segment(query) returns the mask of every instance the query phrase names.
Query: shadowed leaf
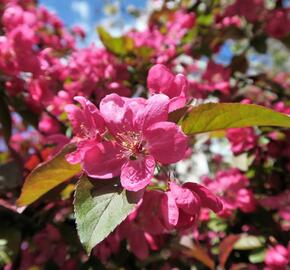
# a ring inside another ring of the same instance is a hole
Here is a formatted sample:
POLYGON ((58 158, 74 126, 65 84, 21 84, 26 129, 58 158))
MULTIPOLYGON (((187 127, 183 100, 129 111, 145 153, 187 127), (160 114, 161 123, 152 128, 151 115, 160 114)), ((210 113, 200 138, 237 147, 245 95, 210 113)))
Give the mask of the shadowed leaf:
POLYGON ((27 177, 24 184, 20 197, 16 203, 20 206, 29 205, 35 201, 43 195, 55 187, 69 179, 81 171, 80 164, 75 165, 69 164, 64 157, 75 149, 75 145, 66 145, 57 155, 50 160, 41 164, 34 169, 27 177))
POLYGON ((131 192, 125 191, 120 185, 119 181, 111 180, 94 180, 94 185, 89 181, 87 177, 83 176, 79 181, 76 189, 74 205, 77 228, 80 239, 87 252, 90 253, 93 247, 105 239, 135 208, 137 202, 139 201, 141 193, 131 192))

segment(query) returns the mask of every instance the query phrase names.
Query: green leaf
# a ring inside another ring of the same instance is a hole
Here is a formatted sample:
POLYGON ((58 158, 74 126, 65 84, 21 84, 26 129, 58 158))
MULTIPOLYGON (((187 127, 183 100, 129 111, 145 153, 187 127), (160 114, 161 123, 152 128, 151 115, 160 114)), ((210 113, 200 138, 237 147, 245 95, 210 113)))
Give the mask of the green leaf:
POLYGON ((70 144, 65 146, 59 153, 50 160, 39 165, 29 174, 24 183, 20 197, 16 203, 20 206, 29 205, 35 201, 43 195, 55 187, 69 179, 81 171, 80 164, 73 165, 68 163, 65 158, 66 155, 71 152, 75 149, 75 145, 70 144))
POLYGON ((235 243, 234 248, 236 250, 249 250, 256 249, 262 247, 265 242, 265 239, 262 237, 255 236, 251 235, 242 235, 240 239, 235 243))
POLYGON ((226 222, 222 219, 216 218, 211 219, 208 223, 208 225, 207 223, 209 229, 215 232, 221 232, 226 231, 226 230, 228 226, 226 222))
POLYGON ((74 207, 78 233, 81 241, 88 253, 90 253, 93 247, 102 241, 134 210, 140 194, 126 191, 120 186, 119 180, 94 180, 94 185, 89 181, 87 177, 83 176, 79 181, 76 189, 74 207))
POLYGON ((134 47, 134 40, 126 36, 118 37, 114 37, 109 34, 103 27, 98 27, 97 30, 100 38, 103 44, 108 50, 114 54, 119 56, 123 56, 127 54, 128 52, 132 51, 134 47))
POLYGON ((249 261, 254 264, 260 263, 264 262, 266 253, 266 249, 264 248, 259 248, 261 249, 254 250, 249 256, 249 261))
POLYGON ((205 14, 207 15, 202 15, 198 16, 197 20, 197 24, 199 25, 206 26, 210 26, 213 22, 214 18, 213 14, 205 14))
POLYGON ((185 115, 181 121, 180 121, 184 132, 189 135, 193 134, 213 131, 230 128, 236 128, 254 126, 271 126, 290 127, 290 117, 286 115, 262 106, 251 104, 229 103, 207 103, 194 107, 185 115))
POLYGON ((19 251, 21 240, 21 236, 20 232, 17 228, 4 226, 5 227, 1 227, 0 232, 0 267, 2 262, 2 264, 8 264, 12 262, 15 258, 17 255, 19 251))

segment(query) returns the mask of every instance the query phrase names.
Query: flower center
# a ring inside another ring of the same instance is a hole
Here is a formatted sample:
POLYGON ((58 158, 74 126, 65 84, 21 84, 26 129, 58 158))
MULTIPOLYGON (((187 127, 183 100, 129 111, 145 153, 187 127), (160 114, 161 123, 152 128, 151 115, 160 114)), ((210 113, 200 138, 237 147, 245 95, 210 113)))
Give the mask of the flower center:
POLYGON ((145 146, 146 142, 143 138, 142 134, 138 132, 130 131, 125 131, 127 132, 118 133, 116 137, 117 140, 122 148, 122 152, 123 156, 132 160, 136 160, 138 155, 145 154, 146 150, 145 146))
POLYGON ((99 133, 98 131, 92 128, 93 129, 89 129, 86 125, 82 124, 81 123, 80 128, 82 133, 82 137, 84 137, 86 139, 96 139, 98 137, 99 133))

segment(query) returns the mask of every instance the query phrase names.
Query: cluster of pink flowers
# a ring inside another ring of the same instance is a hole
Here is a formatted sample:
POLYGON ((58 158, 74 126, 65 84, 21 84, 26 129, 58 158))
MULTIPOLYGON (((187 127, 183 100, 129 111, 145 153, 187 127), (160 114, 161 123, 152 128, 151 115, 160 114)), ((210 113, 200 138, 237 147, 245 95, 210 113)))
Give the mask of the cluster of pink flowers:
POLYGON ((203 178, 203 183, 211 190, 217 192, 221 197, 224 205, 223 210, 219 214, 220 216, 227 217, 231 216, 234 210, 239 209, 246 213, 254 212, 256 203, 253 192, 249 188, 249 179, 241 173, 236 169, 232 169, 225 171, 219 171, 216 176, 214 180, 213 180, 208 177, 203 178))
POLYGON ((230 93, 230 83, 229 81, 231 72, 229 68, 223 67, 222 65, 218 64, 213 61, 209 61, 204 72, 201 77, 200 82, 195 81, 191 81, 190 83, 192 88, 193 88, 193 95, 197 94, 196 96, 200 95, 201 93, 202 97, 209 95, 207 94, 215 91, 219 92, 227 97, 230 93))
POLYGON ((168 21, 165 26, 166 32, 159 27, 154 21, 154 19, 146 30, 140 32, 132 30, 127 35, 132 38, 134 42, 137 47, 141 47, 143 46, 154 49, 154 52, 152 56, 152 60, 156 63, 170 64, 171 59, 174 59, 178 54, 177 48, 180 44, 182 39, 186 34, 188 30, 195 26, 196 19, 194 13, 187 13, 181 10, 172 14, 172 16, 168 16, 168 21))

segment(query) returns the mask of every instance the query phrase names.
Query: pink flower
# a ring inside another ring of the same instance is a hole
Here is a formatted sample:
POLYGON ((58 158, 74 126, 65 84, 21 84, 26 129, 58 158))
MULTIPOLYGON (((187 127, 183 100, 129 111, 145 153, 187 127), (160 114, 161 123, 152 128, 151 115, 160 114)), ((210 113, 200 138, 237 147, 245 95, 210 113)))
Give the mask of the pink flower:
POLYGON ((240 154, 240 153, 248 151, 254 148, 257 142, 257 136, 256 136, 253 128, 249 127, 250 128, 240 128, 228 129, 227 132, 227 137, 231 144, 231 148, 233 153, 236 154, 240 154))
POLYGON ((21 25, 12 30, 9 34, 9 39, 11 39, 17 62, 20 69, 25 72, 30 72, 36 74, 38 74, 40 70, 40 63, 36 53, 32 50, 34 45, 37 41, 37 37, 34 30, 29 27, 30 26, 25 25, 21 25))
POLYGON ((161 64, 157 64, 152 67, 149 71, 147 79, 147 85, 151 94, 158 93, 162 93, 168 96, 171 100, 169 106, 169 111, 172 111, 176 109, 180 108, 184 106, 186 102, 186 98, 188 94, 188 82, 186 78, 183 74, 179 74, 175 75, 165 66, 161 64))
POLYGON ((151 234, 155 235, 164 233, 167 230, 164 224, 162 217, 162 209, 161 211, 162 200, 164 193, 163 191, 155 190, 151 190, 149 191, 145 191, 144 195, 142 199, 142 203, 138 209, 138 221, 140 225, 144 230, 145 231, 151 234))
POLYGON ((119 251, 120 247, 120 243, 122 239, 119 228, 118 228, 111 233, 111 234, 95 247, 92 251, 93 256, 95 256, 99 258, 103 263, 107 262, 107 261, 112 254, 117 254, 119 251))
POLYGON ((207 68, 202 77, 203 81, 203 84, 201 84, 202 90, 209 92, 212 92, 216 90, 226 95, 228 95, 230 90, 230 85, 229 81, 230 79, 230 69, 228 68, 223 67, 223 66, 212 61, 209 61, 207 67, 207 68))
POLYGON ((36 24, 37 20, 36 14, 32 12, 26 11, 23 10, 21 6, 17 5, 9 5, 5 10, 3 14, 2 21, 3 25, 5 26, 6 30, 10 31, 22 24, 28 25, 30 27, 34 26, 36 24))
POLYGON ((275 38, 281 38, 285 36, 286 34, 290 32, 290 22, 289 13, 290 9, 277 9, 270 11, 267 17, 266 24, 266 32, 271 36, 275 38))
POLYGON ((73 35, 74 33, 77 37, 78 36, 83 39, 86 37, 86 33, 84 29, 81 27, 77 25, 75 25, 75 27, 74 25, 72 29, 73 35))
POLYGON ((231 170, 219 171, 214 180, 212 180, 206 176, 203 180, 204 184, 212 191, 217 193, 220 195, 224 205, 223 211, 218 214, 221 216, 229 216, 235 210, 239 208, 242 211, 247 213, 255 211, 256 203, 254 196, 251 190, 247 186, 249 185, 249 181, 247 177, 242 174, 236 169, 229 169, 231 170))
POLYGON ((89 101, 83 97, 75 97, 74 99, 80 103, 82 108, 80 108, 75 105, 66 105, 65 109, 72 124, 74 134, 75 134, 74 140, 76 141, 77 145, 77 150, 71 153, 66 157, 68 162, 75 164, 81 162, 86 151, 88 149, 92 147, 97 144, 101 140, 101 136, 105 131, 105 124, 103 119, 98 109, 89 101))
POLYGON ((7 30, 11 30, 19 25, 23 23, 23 16, 24 12, 22 8, 20 6, 16 5, 14 7, 14 5, 5 9, 4 14, 3 12, 2 22, 4 26, 5 26, 7 30))
POLYGON ((245 17, 249 22, 254 22, 258 20, 261 16, 263 14, 263 10, 265 9, 263 0, 236 0, 234 4, 228 6, 225 12, 225 16, 233 16, 237 15, 245 17))
POLYGON ((152 96, 149 100, 138 98, 123 98, 114 93, 106 96, 100 103, 100 111, 105 121, 111 136, 112 140, 104 140, 98 144, 96 144, 86 151, 83 157, 82 164, 83 168, 89 176, 97 178, 109 178, 120 175, 122 186, 128 190, 137 191, 147 186, 150 182, 154 172, 155 167, 158 163, 165 164, 175 163, 184 158, 188 145, 187 138, 176 124, 167 121, 168 115, 168 97, 161 94, 152 96))
POLYGON ((192 227, 196 222, 199 216, 201 207, 209 208, 215 212, 221 211, 223 207, 221 202, 219 198, 212 194, 209 190, 202 186, 195 183, 188 182, 180 186, 171 181, 169 191, 166 192, 161 205, 165 226, 169 229, 175 228, 182 229, 188 229, 192 227))
POLYGON ((266 269, 269 270, 284 270, 288 264, 289 262, 289 252, 283 245, 279 244, 275 246, 270 248, 269 248, 266 254, 265 263, 267 267, 266 269))
POLYGON ((47 135, 51 135, 54 134, 59 133, 60 129, 60 126, 58 122, 54 119, 50 117, 45 114, 44 114, 39 122, 38 127, 38 129, 42 132, 47 135))
POLYGON ((277 195, 271 196, 266 197, 259 200, 260 205, 263 207, 275 210, 278 210, 278 215, 285 220, 290 221, 290 190, 288 189, 277 195))
POLYGON ((138 219, 136 219, 135 215, 131 216, 131 215, 117 228, 121 236, 127 240, 129 246, 132 253, 141 260, 143 260, 147 258, 150 250, 157 250, 159 246, 158 239, 163 236, 156 235, 152 235, 149 233, 144 231, 138 222, 138 219))
POLYGON ((181 39, 190 28, 194 27, 194 26, 196 22, 196 18, 195 13, 191 12, 192 13, 186 13, 183 9, 179 11, 175 12, 173 19, 173 20, 168 22, 167 24, 168 32, 168 36, 173 39, 175 38, 177 39, 181 39))
POLYGON ((240 28, 241 26, 241 20, 239 16, 233 15, 235 16, 217 16, 216 19, 216 24, 217 28, 226 28, 232 26, 236 26, 234 27, 240 28))

